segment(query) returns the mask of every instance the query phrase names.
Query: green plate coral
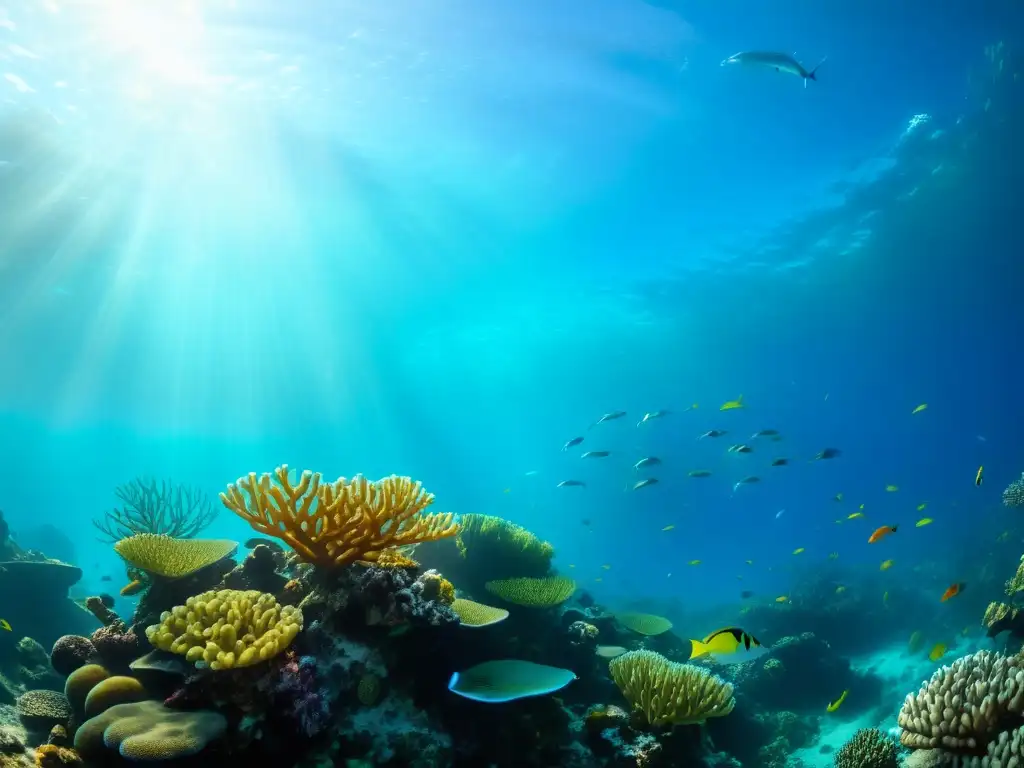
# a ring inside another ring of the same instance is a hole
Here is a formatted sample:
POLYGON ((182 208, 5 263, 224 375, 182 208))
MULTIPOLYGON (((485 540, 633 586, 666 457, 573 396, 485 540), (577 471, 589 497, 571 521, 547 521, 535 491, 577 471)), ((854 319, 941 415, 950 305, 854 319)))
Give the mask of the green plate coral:
POLYGON ((549 607, 561 604, 575 593, 576 583, 572 579, 561 577, 533 578, 524 577, 525 578, 504 579, 487 582, 485 586, 488 591, 506 601, 517 605, 531 607, 549 607))

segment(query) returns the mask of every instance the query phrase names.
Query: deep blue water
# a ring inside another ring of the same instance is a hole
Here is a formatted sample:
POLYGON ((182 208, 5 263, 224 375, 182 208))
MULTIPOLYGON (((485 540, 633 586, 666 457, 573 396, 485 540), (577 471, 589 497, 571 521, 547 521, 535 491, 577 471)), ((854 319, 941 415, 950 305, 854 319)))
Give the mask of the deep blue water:
MULTIPOLYGON (((242 474, 287 464, 335 475, 404 473, 422 480, 444 510, 505 515, 555 542, 559 566, 609 602, 675 598, 687 605, 733 604, 740 588, 783 595, 797 566, 815 569, 832 553, 873 573, 883 558, 897 561, 885 577, 938 593, 987 559, 999 532, 1022 529, 999 495, 1024 467, 1021 231, 1021 9, 1013 2, 887 5, 842 2, 798 7, 746 2, 645 3, 623 0, 471 3, 310 4, 301 10, 211 4, 201 24, 166 5, 167 34, 153 36, 154 18, 112 20, 73 5, 56 14, 11 1, 0 16, 0 158, 0 507, 21 535, 46 518, 74 536, 81 561, 118 574, 114 557, 91 540, 90 520, 114 504, 113 487, 141 473, 175 478, 216 492, 242 474), (750 47, 792 51, 808 66, 828 56, 808 89, 789 76, 719 66, 721 59, 750 47), (633 463, 646 454, 662 457, 656 486, 629 493, 633 463), (724 449, 769 426, 785 437, 740 457, 724 449), (576 434, 612 457, 585 461, 559 447, 576 434), (865 543, 871 529, 891 522, 901 530, 878 546, 865 543), (635 427, 645 410, 675 410, 663 421, 635 427), (825 446, 844 451, 835 462, 807 462, 825 446), (602 413, 619 409, 628 417, 587 430, 602 413), (746 409, 722 413, 718 405, 743 394, 746 409), (695 439, 712 427, 730 432, 718 441, 695 439), (763 482, 733 491, 734 482, 753 473, 763 482), (867 519, 836 524, 864 503, 867 519), (775 454, 793 459, 786 469, 765 467, 775 454), (586 489, 555 489, 569 478, 587 481, 586 489), (705 481, 685 477, 697 467, 714 471, 705 481)), ((245 538, 248 529, 225 513, 210 533, 245 538)))

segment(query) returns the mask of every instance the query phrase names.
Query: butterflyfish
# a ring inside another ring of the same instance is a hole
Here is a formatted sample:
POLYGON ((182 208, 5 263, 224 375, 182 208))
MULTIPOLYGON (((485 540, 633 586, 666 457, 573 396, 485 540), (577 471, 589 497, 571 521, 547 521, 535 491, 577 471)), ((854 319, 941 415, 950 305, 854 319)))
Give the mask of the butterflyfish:
POLYGON ((740 628, 731 627, 718 630, 710 634, 702 640, 691 640, 692 648, 690 660, 706 656, 721 663, 741 663, 755 659, 765 655, 769 651, 757 639, 740 628))
POLYGON ((897 524, 890 526, 883 526, 876 529, 871 535, 868 540, 869 545, 877 542, 888 535, 896 532, 898 528, 897 524))
POLYGON ((789 601, 789 597, 785 595, 783 595, 776 598, 775 597, 775 602, 780 603, 785 603, 789 601))
POLYGON ((849 689, 843 691, 838 699, 833 702, 829 703, 826 708, 826 712, 832 713, 838 710, 845 700, 849 693, 849 689))
POLYGON ((966 586, 966 583, 956 583, 948 587, 941 597, 940 602, 945 602, 963 592, 966 586))

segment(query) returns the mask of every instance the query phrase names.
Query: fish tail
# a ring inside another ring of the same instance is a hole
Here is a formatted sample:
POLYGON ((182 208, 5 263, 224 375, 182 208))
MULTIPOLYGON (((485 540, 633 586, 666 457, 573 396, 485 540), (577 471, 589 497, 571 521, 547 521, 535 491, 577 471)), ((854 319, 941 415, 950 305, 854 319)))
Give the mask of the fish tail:
POLYGON ((711 651, 708 645, 698 640, 690 640, 692 646, 690 660, 706 655, 711 651))
MULTIPOLYGON (((826 56, 821 60, 819 61, 817 65, 810 70, 807 75, 807 79, 817 81, 816 72, 819 67, 826 61, 828 57, 826 56)), ((806 78, 804 84, 806 88, 806 78)))

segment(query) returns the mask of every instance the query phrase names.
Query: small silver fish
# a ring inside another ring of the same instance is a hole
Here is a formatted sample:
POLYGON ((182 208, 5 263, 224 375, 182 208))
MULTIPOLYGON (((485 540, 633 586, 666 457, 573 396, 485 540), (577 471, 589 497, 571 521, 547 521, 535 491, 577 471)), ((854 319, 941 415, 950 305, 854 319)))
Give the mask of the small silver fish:
POLYGON ((807 70, 792 56, 786 53, 767 51, 746 51, 735 54, 720 62, 722 66, 737 64, 738 65, 766 67, 776 71, 795 75, 803 79, 805 89, 808 80, 816 80, 816 70, 826 61, 827 57, 823 58, 813 69, 807 70))
POLYGON ((599 645, 595 649, 595 654, 602 658, 613 658, 625 654, 629 650, 626 648, 621 646, 599 645))
POLYGON ((780 457, 775 459, 770 463, 772 467, 784 466, 788 465, 789 461, 788 458, 784 458, 780 457))
POLYGON ((563 452, 567 451, 571 447, 573 447, 582 443, 584 439, 582 436, 578 436, 571 439, 564 444, 562 450, 563 452))
POLYGON ((592 427, 604 423, 608 421, 615 420, 620 418, 626 415, 626 411, 614 411, 605 414, 594 424, 590 426, 592 427))
POLYGON ((715 438, 723 436, 728 432, 725 430, 717 430, 713 429, 699 436, 698 439, 709 438, 715 438))
POLYGON ((713 474, 708 470, 697 469, 699 470, 693 470, 688 473, 688 476, 692 478, 704 478, 709 477, 713 474))
POLYGON ((743 444, 740 444, 732 446, 728 449, 728 452, 733 453, 753 453, 753 448, 747 445, 743 444))
POLYGON ((640 460, 635 464, 633 466, 634 470, 638 471, 647 467, 658 465, 662 463, 660 459, 656 457, 647 457, 640 460))
POLYGON ((734 493, 741 485, 757 483, 760 482, 760 478, 753 476, 749 476, 742 479, 735 484, 734 484, 733 489, 734 493))
POLYGON ((755 432, 751 437, 751 439, 755 439, 761 437, 775 437, 780 435, 779 431, 774 429, 765 429, 755 432))
POLYGON ((582 454, 580 458, 601 458, 606 457, 610 455, 610 451, 598 450, 593 451, 589 451, 582 454))
POLYGON ((655 410, 657 411, 645 413, 642 419, 637 423, 637 427, 654 419, 663 417, 668 415, 671 412, 667 410, 655 410))
POLYGON ((585 487, 586 484, 582 481, 574 480, 566 480, 558 483, 556 487, 558 488, 569 487, 585 487))
POLYGON ((646 478, 646 479, 639 481, 632 486, 632 490, 637 490, 641 488, 649 486, 658 483, 658 478, 646 478))

